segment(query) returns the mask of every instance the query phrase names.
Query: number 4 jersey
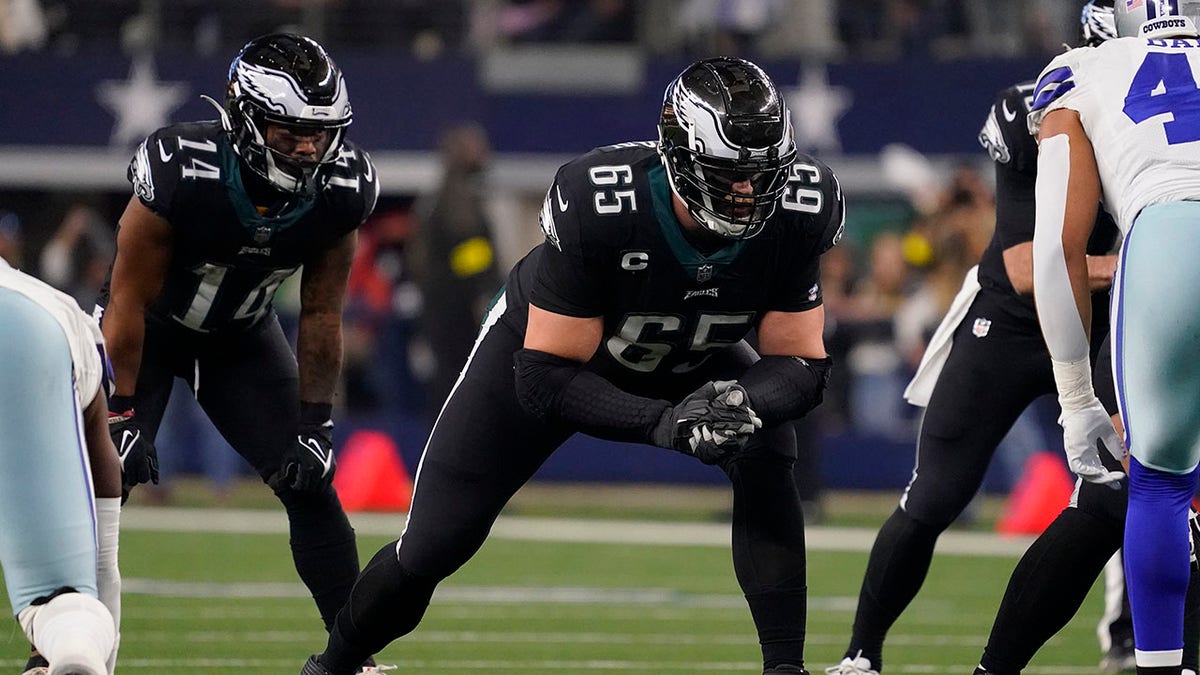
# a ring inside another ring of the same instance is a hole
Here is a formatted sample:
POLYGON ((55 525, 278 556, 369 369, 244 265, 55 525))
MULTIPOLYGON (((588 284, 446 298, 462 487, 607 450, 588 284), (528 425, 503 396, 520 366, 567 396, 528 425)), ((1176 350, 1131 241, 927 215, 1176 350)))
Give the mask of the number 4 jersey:
POLYGON ((1130 38, 1110 40, 1096 47, 1075 48, 1057 57, 1045 68, 1038 79, 1031 112, 1028 117, 1030 132, 1036 135, 1045 114, 1061 107, 1077 111, 1095 152, 1106 210, 1113 214, 1122 232, 1126 234, 1139 212, 1149 204, 1200 199, 1200 117, 1200 92, 1195 75, 1200 65, 1200 41, 1195 38, 1130 38))
POLYGON ((819 256, 839 241, 844 227, 844 199, 832 170, 818 160, 801 155, 790 169, 788 184, 773 215, 755 238, 730 241, 714 251, 700 251, 687 240, 672 209, 672 195, 655 142, 642 142, 599 148, 561 167, 546 196, 539 218, 546 239, 515 266, 508 279, 506 322, 523 332, 529 303, 555 313, 581 318, 604 317, 604 339, 590 366, 614 376, 683 374, 700 366, 716 350, 739 342, 767 311, 800 312, 820 306, 819 256))
MULTIPOLYGON (((217 122, 201 122, 164 127, 147 138, 135 153, 127 174, 139 201, 171 224, 173 254, 162 291, 149 310, 150 315, 202 332, 247 329, 269 313, 274 293, 282 282, 306 262, 358 227, 372 213, 379 189, 369 155, 347 142, 333 165, 323 169, 329 177, 313 196, 294 198, 277 213, 263 212, 249 197, 243 180, 257 180, 257 176, 244 176, 239 159, 217 122)), ((107 300, 107 286, 100 303, 107 300)))

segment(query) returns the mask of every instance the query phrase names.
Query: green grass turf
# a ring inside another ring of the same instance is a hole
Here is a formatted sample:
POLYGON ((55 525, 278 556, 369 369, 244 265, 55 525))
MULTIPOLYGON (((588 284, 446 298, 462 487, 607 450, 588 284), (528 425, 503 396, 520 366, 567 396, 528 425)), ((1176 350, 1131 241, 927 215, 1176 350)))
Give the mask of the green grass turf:
MULTIPOLYGON (((400 664, 400 673, 569 673, 676 674, 701 672, 760 673, 759 654, 751 621, 732 574, 728 551, 724 548, 492 541, 463 569, 444 583, 419 630, 382 651, 380 662, 400 664)), ((119 673, 189 675, 235 672, 239 675, 296 674, 308 654, 323 647, 323 631, 291 565, 285 536, 127 531, 122 534, 121 565, 127 583, 119 673)), ((978 657, 1015 558, 937 557, 923 591, 891 632, 885 654, 888 673, 969 674, 978 657)), ((808 668, 816 675, 841 658, 867 554, 812 551, 809 556, 808 668)), ((1099 654, 1093 632, 1101 603, 1097 587, 1078 618, 1044 649, 1027 673, 1065 675, 1094 673, 1099 654)), ((0 671, 18 672, 26 654, 25 641, 13 619, 0 620, 0 671)), ((387 539, 360 536, 362 556, 365 561, 387 539)))

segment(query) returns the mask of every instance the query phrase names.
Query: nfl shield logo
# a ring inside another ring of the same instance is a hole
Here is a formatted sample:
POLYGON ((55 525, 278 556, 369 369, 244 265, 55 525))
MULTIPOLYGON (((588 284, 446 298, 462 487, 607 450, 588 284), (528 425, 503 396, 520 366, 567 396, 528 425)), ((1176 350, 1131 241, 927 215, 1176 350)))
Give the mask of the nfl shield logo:
POLYGON ((711 279, 714 273, 714 264, 703 264, 697 267, 696 280, 699 283, 704 283, 711 279))
POLYGON ((992 321, 984 318, 976 318, 973 324, 972 331, 973 335, 980 338, 985 337, 988 333, 992 324, 992 321))
POLYGON ((271 228, 264 226, 260 226, 255 230, 254 239, 255 243, 259 244, 263 244, 267 242, 271 239, 272 233, 271 228))

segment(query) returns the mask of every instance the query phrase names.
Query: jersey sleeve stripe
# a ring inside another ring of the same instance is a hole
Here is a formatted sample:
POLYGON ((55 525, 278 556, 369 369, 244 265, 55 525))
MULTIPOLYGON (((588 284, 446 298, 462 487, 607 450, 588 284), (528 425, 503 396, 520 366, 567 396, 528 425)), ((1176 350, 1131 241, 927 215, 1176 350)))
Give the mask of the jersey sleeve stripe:
POLYGON ((1073 72, 1069 66, 1063 66, 1047 73, 1039 80, 1035 90, 1036 91, 1031 108, 1033 110, 1041 110, 1074 88, 1073 72))

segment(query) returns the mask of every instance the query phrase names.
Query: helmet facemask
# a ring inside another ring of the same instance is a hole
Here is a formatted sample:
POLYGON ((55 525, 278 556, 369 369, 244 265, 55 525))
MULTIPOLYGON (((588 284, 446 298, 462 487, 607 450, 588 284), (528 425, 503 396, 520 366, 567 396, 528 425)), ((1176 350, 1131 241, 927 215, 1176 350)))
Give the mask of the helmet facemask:
POLYGON ((774 212, 796 154, 787 108, 764 73, 754 65, 740 59, 720 58, 700 62, 688 68, 668 86, 659 125, 661 153, 673 193, 683 202, 691 216, 706 229, 724 238, 741 239, 757 235, 774 212))
POLYGON ((234 148, 248 167, 283 192, 309 193, 318 190, 325 177, 320 168, 338 158, 344 137, 345 125, 333 127, 319 124, 303 123, 293 119, 285 119, 270 115, 259 108, 249 98, 243 97, 239 102, 236 98, 232 106, 231 120, 234 148), (283 152, 268 144, 267 137, 270 123, 306 132, 326 131, 324 152, 314 159, 299 158, 283 152))
POLYGON ((687 206, 690 215, 708 230, 727 238, 746 238, 757 234, 770 216, 774 213, 780 193, 786 183, 786 169, 794 157, 794 152, 782 161, 777 157, 759 160, 727 160, 676 147, 667 157, 667 170, 673 190, 687 206))

